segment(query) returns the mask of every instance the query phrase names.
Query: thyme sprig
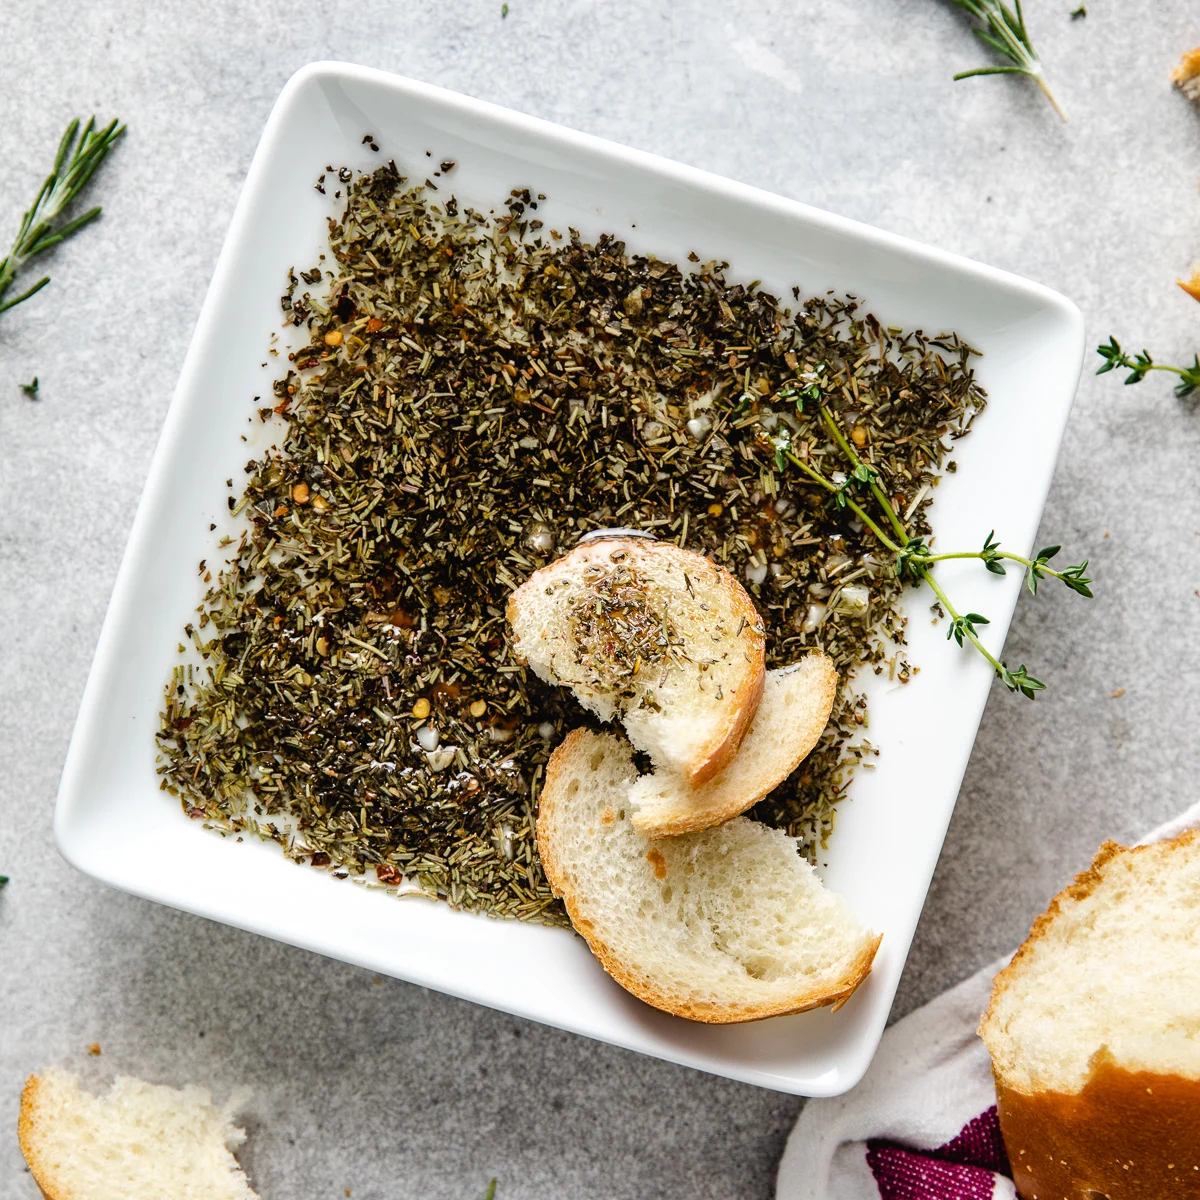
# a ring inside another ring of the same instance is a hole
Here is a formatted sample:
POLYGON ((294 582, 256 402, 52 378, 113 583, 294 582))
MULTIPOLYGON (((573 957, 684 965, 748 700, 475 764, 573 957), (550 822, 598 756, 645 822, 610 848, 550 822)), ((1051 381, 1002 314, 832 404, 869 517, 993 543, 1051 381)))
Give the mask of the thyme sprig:
POLYGON ((1131 355, 1125 353, 1114 337, 1110 336, 1108 343, 1097 347, 1097 352, 1104 360, 1104 364, 1096 372, 1097 376, 1119 368, 1127 370, 1131 373, 1124 380, 1125 386, 1142 382, 1150 371, 1156 370, 1174 373, 1180 377, 1180 382, 1175 385, 1175 394, 1181 398, 1192 394, 1200 385, 1200 355, 1195 355, 1193 364, 1185 368, 1155 362, 1147 350, 1131 355))
POLYGON ((1015 0, 1015 10, 999 0, 952 0, 955 4, 982 22, 982 26, 974 26, 973 31, 979 39, 1011 64, 986 66, 957 73, 953 78, 957 81, 970 77, 1000 74, 1017 74, 1027 76, 1035 82, 1063 121, 1069 120, 1066 112, 1051 90, 1045 78, 1041 62, 1033 48, 1024 19, 1021 0, 1015 0))
POLYGON ((95 206, 78 216, 60 223, 60 218, 78 197, 125 129, 116 119, 100 130, 95 130, 92 116, 80 132, 79 118, 72 120, 60 141, 52 170, 43 183, 33 203, 23 216, 16 238, 7 256, 0 260, 0 314, 27 300, 49 284, 50 276, 45 276, 17 296, 6 300, 5 296, 21 269, 32 259, 48 251, 96 219, 102 211, 100 206, 95 206))
POLYGON ((1046 684, 1029 674, 1024 664, 1014 670, 988 650, 979 636, 979 627, 991 624, 987 617, 975 612, 959 613, 933 574, 934 563, 956 559, 979 559, 990 573, 1006 575, 1005 560, 1020 564, 1026 572, 1026 586, 1036 596, 1039 582, 1048 577, 1058 579, 1073 592, 1086 598, 1092 598, 1087 560, 1059 571, 1048 564, 1062 549, 1057 545, 1044 547, 1032 558, 1001 549, 992 529, 979 550, 934 554, 923 538, 912 537, 881 484, 878 472, 860 458, 828 407, 822 406, 819 413, 830 435, 851 464, 851 472, 840 480, 833 475, 828 477, 793 452, 790 433, 773 438, 776 464, 790 463, 831 494, 838 508, 849 508, 895 558, 896 576, 914 583, 927 582, 950 621, 947 636, 961 646, 968 643, 982 655, 1008 689, 1032 699, 1046 684), (891 530, 888 534, 853 495, 856 491, 863 501, 874 499, 891 530))
MULTIPOLYGON (((1040 549, 1033 559, 1012 552, 999 550, 999 543, 994 541, 994 529, 988 535, 981 550, 940 554, 932 554, 922 544, 917 554, 910 554, 906 562, 916 562, 917 566, 928 566, 940 561, 979 558, 990 572, 1000 575, 1007 573, 1002 560, 1016 561, 1026 569, 1026 586, 1032 595, 1037 595, 1039 581, 1049 576, 1058 579, 1071 590, 1087 598, 1094 597, 1089 585, 1093 581, 1083 573, 1088 569, 1088 561, 1068 567, 1061 571, 1048 567, 1049 561, 1060 553, 1062 546, 1052 545, 1040 549)), ((901 552, 908 555, 912 545, 901 552)))

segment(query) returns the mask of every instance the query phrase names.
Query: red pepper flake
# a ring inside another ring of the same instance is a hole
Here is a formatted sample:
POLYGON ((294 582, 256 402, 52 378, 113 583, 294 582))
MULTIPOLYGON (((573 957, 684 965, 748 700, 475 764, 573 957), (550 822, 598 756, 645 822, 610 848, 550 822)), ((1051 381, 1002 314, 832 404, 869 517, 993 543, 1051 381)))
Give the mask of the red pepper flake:
POLYGON ((202 807, 196 806, 192 806, 187 811, 188 817, 194 819, 201 819, 205 817, 205 811, 202 807))
POLYGON ((318 851, 313 853, 311 860, 311 865, 315 867, 325 867, 329 865, 331 861, 330 856, 324 852, 318 851))
POLYGON ((398 886, 402 881, 403 877, 401 872, 393 865, 384 863, 376 866, 376 875, 380 882, 388 886, 398 886))
POLYGON ((365 331, 369 334, 375 334, 381 331, 384 326, 384 321, 376 317, 368 318, 365 331))

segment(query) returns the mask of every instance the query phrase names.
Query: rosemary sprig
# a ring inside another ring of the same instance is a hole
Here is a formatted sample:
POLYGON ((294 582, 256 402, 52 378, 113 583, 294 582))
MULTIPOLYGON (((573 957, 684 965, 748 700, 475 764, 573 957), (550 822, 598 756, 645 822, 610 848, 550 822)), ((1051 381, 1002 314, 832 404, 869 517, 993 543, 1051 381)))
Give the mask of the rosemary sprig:
POLYGON ((1142 382, 1151 370, 1172 372, 1180 377, 1180 382, 1175 385, 1175 394, 1180 397, 1186 397, 1200 387, 1200 355, 1194 356, 1194 363, 1189 367, 1179 367, 1155 362, 1146 350, 1131 356, 1124 352, 1114 337, 1110 336, 1109 343, 1097 347, 1097 352, 1105 361, 1095 374, 1100 375, 1118 368, 1129 370, 1130 374, 1124 380, 1125 386, 1142 382))
POLYGON ((6 300, 5 296, 21 269, 32 259, 48 251, 97 218, 102 211, 99 205, 72 219, 59 223, 59 219, 79 196, 112 147, 126 130, 114 120, 101 130, 94 130, 95 118, 91 117, 81 132, 78 118, 69 124, 59 144, 52 171, 43 183, 30 209, 24 214, 17 236, 7 256, 0 260, 0 314, 33 296, 51 281, 46 275, 19 295, 6 300))
POLYGON ((1047 84, 1041 63, 1032 46, 1024 20, 1021 0, 1015 0, 1015 11, 999 0, 952 0, 955 4, 982 22, 983 26, 974 26, 973 31, 980 40, 1013 65, 1005 66, 986 66, 958 73, 953 77, 956 81, 971 77, 998 74, 1019 74, 1031 78, 1041 90, 1064 123, 1068 120, 1067 114, 1047 84))
MULTIPOLYGON (((789 434, 772 438, 777 468, 789 462, 832 495, 836 506, 850 509, 895 557, 895 568, 898 578, 927 583, 951 622, 946 636, 962 646, 968 643, 982 655, 1008 689, 1032 699, 1046 684, 1029 674, 1024 665, 1012 670, 985 647, 977 630, 991 622, 979 613, 959 613, 933 574, 933 565, 951 559, 979 559, 990 573, 1006 575, 1005 560, 1020 564, 1026 572, 1026 584, 1031 594, 1036 596, 1039 582, 1048 577, 1058 579, 1071 590, 1086 598, 1092 598, 1087 560, 1059 571, 1048 564, 1062 550, 1057 544, 1041 548, 1032 559, 1001 549, 993 530, 986 536, 981 550, 934 554, 921 538, 911 538, 880 482, 877 470, 862 461, 826 406, 820 407, 820 416, 837 445, 850 462, 851 472, 839 480, 836 475, 828 477, 793 453, 789 434), (883 513, 893 533, 886 533, 851 493, 867 490, 883 513)), ((802 410, 802 398, 796 405, 802 410)))

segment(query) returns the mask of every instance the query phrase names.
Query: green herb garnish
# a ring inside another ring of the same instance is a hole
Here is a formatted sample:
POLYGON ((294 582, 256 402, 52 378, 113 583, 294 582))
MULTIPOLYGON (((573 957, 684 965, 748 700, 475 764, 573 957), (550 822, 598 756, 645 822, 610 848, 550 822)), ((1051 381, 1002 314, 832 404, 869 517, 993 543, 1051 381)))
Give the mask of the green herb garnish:
POLYGON ((50 282, 49 276, 45 276, 16 297, 6 300, 5 296, 19 271, 32 259, 48 251, 98 217, 102 211, 98 205, 70 220, 59 223, 59 219, 81 193, 112 147, 126 129, 115 120, 101 130, 94 130, 95 117, 87 122, 80 136, 78 118, 70 123, 60 142, 52 171, 43 184, 32 206, 24 215, 16 238, 8 255, 0 261, 0 314, 30 298, 50 282))
POLYGON ((1007 689, 1031 699, 1046 685, 1028 674, 1024 665, 1014 670, 988 650, 979 637, 978 628, 991 622, 979 613, 959 614, 931 570, 937 562, 955 559, 979 559, 990 573, 1006 575, 1005 560, 1017 563, 1027 570, 1026 583, 1031 595, 1037 595, 1039 581, 1047 577, 1056 578, 1078 595, 1092 598, 1087 561, 1060 571, 1050 567, 1048 562, 1061 551, 1058 545, 1042 548, 1033 559, 1000 549, 991 530, 979 551, 933 553, 923 537, 911 537, 883 485, 883 477, 876 467, 863 462, 828 407, 820 409, 820 416, 834 440, 852 466, 852 473, 839 481, 835 473, 827 477, 809 461, 802 460, 792 450, 796 434, 788 434, 784 445, 778 437, 769 439, 776 463, 782 457, 832 494, 837 507, 848 507, 894 557, 897 577, 928 584, 951 623, 946 636, 961 646, 969 642, 990 664, 1007 689), (888 532, 865 510, 872 502, 882 512, 888 532))
POLYGON ((1087 9, 1085 4, 1081 4, 1069 13, 1072 20, 1086 18, 1087 14, 1087 9))
POLYGON ((977 76, 1004 74, 1018 74, 1032 79, 1041 90, 1064 122, 1068 120, 1067 114, 1047 84, 1040 61, 1032 46, 1024 20, 1021 0, 1015 0, 1015 10, 999 0, 952 0, 955 4, 983 22, 982 26, 974 26, 973 31, 978 38, 1012 65, 982 67, 958 73, 953 77, 956 81, 977 76))
POLYGON ((21 391, 27 396, 32 399, 37 397, 39 389, 39 381, 37 375, 28 383, 23 383, 19 385, 21 391))
POLYGON ((9 877, 6 875, 0 875, 0 888, 2 888, 9 883, 9 877))
POLYGON ((1108 343, 1097 347, 1097 352, 1104 360, 1104 364, 1096 372, 1097 376, 1121 367, 1131 373, 1123 381, 1126 386, 1143 382, 1149 372, 1155 370, 1169 372, 1180 376, 1180 382, 1175 385, 1175 394, 1180 397, 1186 397, 1200 387, 1200 355, 1194 356, 1194 363, 1189 367, 1180 367, 1156 363, 1146 350, 1132 356, 1125 353, 1111 335, 1108 343))

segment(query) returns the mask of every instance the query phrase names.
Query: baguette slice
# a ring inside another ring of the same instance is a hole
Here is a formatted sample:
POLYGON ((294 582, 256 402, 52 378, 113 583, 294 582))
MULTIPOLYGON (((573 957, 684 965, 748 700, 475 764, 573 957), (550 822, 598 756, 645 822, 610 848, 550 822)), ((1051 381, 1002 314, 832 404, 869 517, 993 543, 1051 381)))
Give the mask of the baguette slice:
POLYGON ((572 921, 606 971, 623 987, 653 1007, 688 1019, 717 1024, 743 1022, 845 1002, 869 972, 881 938, 862 929, 841 897, 828 892, 789 836, 743 817, 699 833, 652 842, 634 831, 625 798, 637 776, 628 742, 617 736, 578 729, 569 734, 550 759, 537 822, 538 852, 554 891, 562 897, 572 921))
POLYGON ((830 715, 837 690, 837 676, 831 660, 819 651, 788 667, 766 672, 763 699, 733 761, 706 783, 691 790, 679 775, 662 770, 640 777, 630 790, 634 830, 652 839, 702 830, 729 820, 749 809, 791 774, 819 741, 830 715))
POLYGON ((1002 1130, 1020 1195, 1073 1200, 1200 1197, 1200 832, 1191 831, 1172 840, 1129 849, 1108 841, 1089 868, 1053 900, 1009 965, 997 977, 980 1032, 992 1058, 1002 1130))
POLYGON ((560 560, 534 573, 509 599, 507 612, 516 651, 543 680, 570 687, 580 702, 603 721, 622 720, 630 740, 658 766, 673 770, 693 788, 712 778, 733 758, 757 709, 765 681, 764 629, 749 597, 733 576, 703 556, 654 539, 623 537, 584 542, 560 560))
POLYGON ((23 1090, 18 1125, 19 1144, 33 1177, 47 1200, 258 1200, 231 1151, 245 1140, 245 1132, 232 1123, 236 1102, 216 1108, 207 1090, 191 1086, 178 1090, 126 1077, 117 1078, 107 1096, 100 1097, 80 1090, 78 1076, 53 1069, 29 1078, 23 1090))

